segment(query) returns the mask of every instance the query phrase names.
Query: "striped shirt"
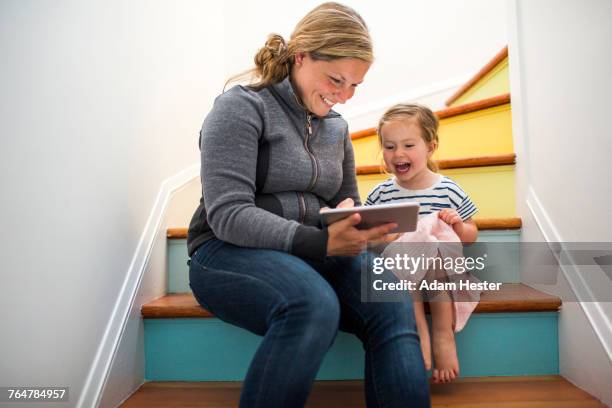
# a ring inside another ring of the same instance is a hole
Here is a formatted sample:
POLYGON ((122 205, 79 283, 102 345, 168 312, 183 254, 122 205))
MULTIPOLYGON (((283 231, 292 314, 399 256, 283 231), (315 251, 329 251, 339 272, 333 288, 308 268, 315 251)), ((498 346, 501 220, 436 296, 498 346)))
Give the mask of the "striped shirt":
POLYGON ((465 191, 456 183, 448 177, 440 175, 437 182, 429 188, 418 190, 412 190, 404 188, 397 183, 395 177, 393 177, 377 185, 368 196, 364 205, 371 205, 409 201, 420 203, 419 217, 439 211, 445 208, 451 208, 456 210, 464 222, 475 214, 478 210, 465 191))

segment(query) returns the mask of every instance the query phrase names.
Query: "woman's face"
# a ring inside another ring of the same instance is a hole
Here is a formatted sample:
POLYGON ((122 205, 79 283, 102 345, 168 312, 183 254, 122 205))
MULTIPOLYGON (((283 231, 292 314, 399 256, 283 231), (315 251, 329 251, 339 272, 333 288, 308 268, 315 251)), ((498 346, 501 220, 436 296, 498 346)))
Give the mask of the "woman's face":
POLYGON ((292 68, 291 77, 294 86, 304 106, 311 112, 320 117, 325 116, 336 103, 344 103, 353 96, 356 88, 363 80, 372 63, 354 58, 341 58, 329 61, 315 60, 307 53, 297 53, 295 57, 295 62, 292 68))

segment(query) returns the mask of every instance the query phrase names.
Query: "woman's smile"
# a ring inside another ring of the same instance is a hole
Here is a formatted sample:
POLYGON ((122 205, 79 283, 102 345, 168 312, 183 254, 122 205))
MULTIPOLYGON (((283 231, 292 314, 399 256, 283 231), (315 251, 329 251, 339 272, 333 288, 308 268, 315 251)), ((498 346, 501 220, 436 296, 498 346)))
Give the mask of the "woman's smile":
POLYGON ((304 106, 311 112, 320 117, 326 116, 334 105, 338 103, 343 104, 353 96, 356 88, 363 80, 370 67, 371 63, 355 58, 346 57, 330 60, 315 59, 307 53, 298 53, 295 57, 295 62, 292 68, 291 76, 292 82, 299 97, 304 106))

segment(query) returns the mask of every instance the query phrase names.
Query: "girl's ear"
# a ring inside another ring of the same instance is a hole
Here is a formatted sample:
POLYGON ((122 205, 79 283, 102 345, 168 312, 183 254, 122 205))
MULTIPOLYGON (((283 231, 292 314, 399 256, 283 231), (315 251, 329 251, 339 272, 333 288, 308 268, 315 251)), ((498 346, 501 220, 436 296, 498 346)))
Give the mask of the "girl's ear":
POLYGON ((438 146, 436 141, 433 141, 428 144, 428 155, 430 156, 434 153, 438 146))
POLYGON ((296 65, 301 65, 304 57, 305 53, 301 52, 297 52, 294 56, 294 61, 296 65))

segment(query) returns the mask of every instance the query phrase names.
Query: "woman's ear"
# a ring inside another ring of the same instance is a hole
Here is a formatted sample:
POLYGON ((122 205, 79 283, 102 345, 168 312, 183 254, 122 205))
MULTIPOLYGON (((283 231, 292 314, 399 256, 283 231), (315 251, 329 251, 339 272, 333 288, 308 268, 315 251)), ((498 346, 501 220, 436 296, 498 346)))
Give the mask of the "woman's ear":
POLYGON ((294 56, 294 60, 296 65, 301 65, 304 57, 305 53, 301 52, 297 52, 294 56))

